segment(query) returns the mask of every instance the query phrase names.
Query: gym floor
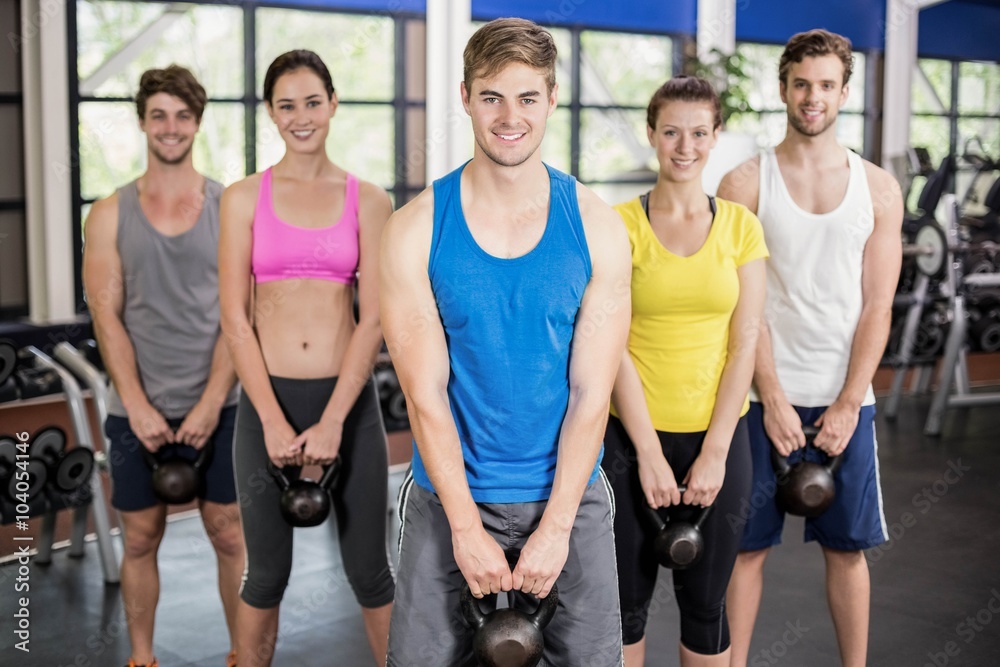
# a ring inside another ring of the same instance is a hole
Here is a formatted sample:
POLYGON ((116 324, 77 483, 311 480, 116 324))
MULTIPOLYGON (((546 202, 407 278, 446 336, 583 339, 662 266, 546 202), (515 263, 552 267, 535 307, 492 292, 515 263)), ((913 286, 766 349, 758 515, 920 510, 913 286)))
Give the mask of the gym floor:
MULTIPOLYGON (((928 400, 905 399, 897 422, 878 419, 879 448, 886 520, 895 539, 868 554, 872 583, 870 664, 880 666, 1000 666, 1000 533, 996 530, 1000 491, 1000 410, 985 408, 949 411, 945 421, 945 438, 931 439, 920 434, 928 400)), ((118 588, 104 586, 95 543, 90 542, 85 559, 72 560, 59 550, 48 568, 31 565, 30 577, 31 652, 25 654, 13 648, 13 615, 18 594, 13 594, 17 565, 9 563, 0 568, 0 615, 4 629, 0 637, 0 664, 21 667, 122 667, 130 653, 118 588)), ((332 525, 296 531, 294 574, 283 605, 276 667, 331 665, 353 667, 371 665, 359 610, 345 582, 332 525)), ((804 665, 822 667, 839 665, 836 642, 826 606, 822 557, 816 544, 801 544, 802 520, 789 520, 784 535, 786 542, 767 561, 765 594, 752 648, 750 665, 804 665)), ((162 666, 222 667, 228 647, 211 550, 198 517, 182 517, 172 521, 160 552, 161 596, 157 614, 156 652, 162 666)), ((664 571, 653 602, 646 664, 652 667, 677 664, 678 619, 668 572, 664 571)), ((393 494, 403 475, 399 472, 390 479, 393 494)), ((395 551, 395 520, 389 541, 395 551)))

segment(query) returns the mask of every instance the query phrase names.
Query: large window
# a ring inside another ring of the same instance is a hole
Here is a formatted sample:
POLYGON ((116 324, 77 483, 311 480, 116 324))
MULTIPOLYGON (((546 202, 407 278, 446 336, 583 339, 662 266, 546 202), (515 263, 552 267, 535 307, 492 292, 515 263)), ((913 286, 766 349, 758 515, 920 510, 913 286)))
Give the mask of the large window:
MULTIPOLYGON (((739 114, 728 123, 728 129, 751 134, 757 137, 758 144, 763 147, 776 145, 784 138, 787 124, 786 109, 781 101, 778 74, 778 64, 784 46, 752 43, 739 43, 736 50, 747 58, 747 72, 751 81, 749 101, 758 114, 739 114)), ((874 118, 876 112, 866 106, 866 92, 865 88, 868 59, 864 53, 854 52, 854 62, 847 100, 838 117, 837 124, 837 138, 840 143, 871 160, 874 147, 865 144, 866 118, 874 118)))
MULTIPOLYGON (((0 155, 0 172, 5 176, 0 181, 0 321, 28 315, 26 215, 23 176, 25 172, 22 146, 23 126, 23 105, 21 81, 21 56, 14 39, 3 39, 0 45, 0 132, 5 138, 4 149, 0 155)), ((0 26, 20 26, 19 3, 8 2, 0 4, 0 26)))
POLYGON ((932 59, 920 59, 915 73, 912 92, 912 116, 910 131, 910 145, 927 148, 934 166, 948 155, 956 155, 958 169, 955 181, 955 191, 974 214, 995 174, 980 174, 981 158, 996 160, 1000 157, 1000 63, 961 62, 932 59))
POLYGON ((645 109, 653 92, 679 69, 681 63, 675 62, 674 51, 675 39, 665 35, 616 33, 588 30, 572 32, 573 48, 579 55, 578 67, 573 70, 573 94, 568 104, 571 172, 611 204, 623 201, 649 188, 656 175, 655 154, 646 137, 645 109))
MULTIPOLYGON (((77 0, 71 13, 71 47, 75 47, 75 67, 71 67, 71 115, 77 126, 72 172, 78 215, 76 247, 80 248, 80 226, 93 202, 140 175, 145 168, 146 149, 132 100, 142 71, 175 63, 189 67, 206 89, 209 99, 194 151, 195 168, 227 185, 280 160, 285 149, 261 100, 264 74, 272 59, 289 49, 304 48, 317 52, 330 69, 340 103, 328 141, 329 155, 344 168, 387 189, 400 206, 423 187, 423 165, 406 160, 407 130, 423 120, 422 71, 417 86, 411 85, 414 71, 423 67, 423 57, 412 58, 414 45, 423 50, 423 18, 406 14, 372 14, 297 8, 246 0, 217 3, 104 0, 77 0)), ((82 308, 82 294, 78 284, 77 293, 82 308)))

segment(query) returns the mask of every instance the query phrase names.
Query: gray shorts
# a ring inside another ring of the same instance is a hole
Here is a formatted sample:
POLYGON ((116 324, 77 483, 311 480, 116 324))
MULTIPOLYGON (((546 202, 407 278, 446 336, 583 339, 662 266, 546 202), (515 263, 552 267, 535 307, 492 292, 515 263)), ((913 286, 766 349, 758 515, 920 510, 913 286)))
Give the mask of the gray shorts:
MULTIPOLYGON (((473 632, 465 622, 458 603, 464 579, 454 560, 450 526, 437 495, 417 485, 409 475, 401 487, 398 506, 401 520, 400 552, 396 591, 389 636, 388 667, 446 667, 475 665, 472 655, 473 632)), ((554 618, 544 631, 545 649, 540 665, 547 667, 619 667, 622 663, 621 626, 613 532, 613 498, 602 470, 599 478, 584 491, 571 535, 568 558, 557 581, 559 603, 554 618)), ((537 526, 547 503, 478 504, 484 527, 504 549, 520 549, 537 526)), ((519 606, 516 595, 511 605, 519 606)))

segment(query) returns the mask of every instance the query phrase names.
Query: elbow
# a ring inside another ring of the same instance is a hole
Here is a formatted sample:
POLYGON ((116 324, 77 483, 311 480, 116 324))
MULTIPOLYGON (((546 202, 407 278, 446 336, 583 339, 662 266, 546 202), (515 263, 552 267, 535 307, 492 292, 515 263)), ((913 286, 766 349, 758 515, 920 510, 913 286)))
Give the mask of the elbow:
POLYGON ((363 333, 377 338, 381 341, 384 337, 382 329, 382 320, 378 309, 370 309, 370 312, 362 312, 357 323, 357 330, 363 333))
POLYGON ((608 387, 608 391, 600 391, 596 388, 577 385, 571 385, 568 407, 568 411, 587 417, 604 418, 609 411, 611 398, 611 387, 608 387))
POLYGON ((238 309, 230 308, 222 308, 220 314, 220 327, 226 344, 230 351, 236 350, 241 342, 254 338, 254 333, 249 320, 245 313, 238 309))
POLYGON ((404 387, 404 394, 411 419, 421 423, 426 423, 442 418, 450 418, 450 410, 448 406, 447 389, 446 383, 443 387, 426 383, 422 383, 416 386, 404 387))

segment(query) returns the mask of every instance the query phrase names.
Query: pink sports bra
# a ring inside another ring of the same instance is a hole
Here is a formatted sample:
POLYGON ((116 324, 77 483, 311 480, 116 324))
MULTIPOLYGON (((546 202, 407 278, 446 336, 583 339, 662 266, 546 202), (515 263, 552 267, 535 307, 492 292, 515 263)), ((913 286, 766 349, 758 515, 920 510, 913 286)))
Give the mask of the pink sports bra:
POLYGON ((251 267, 257 283, 288 279, 307 278, 327 280, 354 285, 359 261, 359 237, 358 214, 359 185, 356 177, 351 174, 347 175, 345 200, 342 215, 334 225, 320 228, 306 228, 287 223, 278 217, 273 209, 271 168, 267 168, 262 175, 252 229, 252 244, 251 267))

